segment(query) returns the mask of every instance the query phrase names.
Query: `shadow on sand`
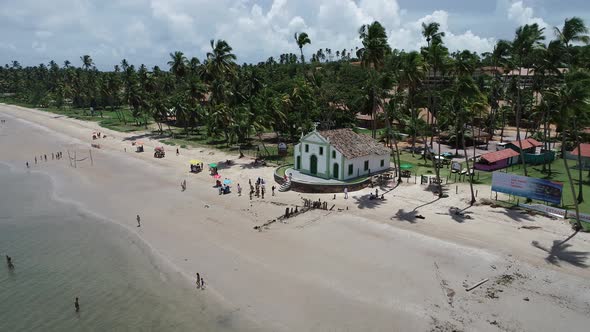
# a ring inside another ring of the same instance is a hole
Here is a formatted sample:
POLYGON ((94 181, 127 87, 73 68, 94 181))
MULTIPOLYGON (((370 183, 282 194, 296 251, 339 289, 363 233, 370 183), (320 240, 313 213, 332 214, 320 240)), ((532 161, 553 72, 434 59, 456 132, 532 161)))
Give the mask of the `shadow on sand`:
POLYGON ((538 243, 538 241, 532 241, 531 245, 546 252, 548 254, 545 259, 547 262, 557 266, 561 266, 559 262, 566 262, 577 267, 584 268, 588 268, 588 264, 586 263, 589 253, 580 251, 571 251, 567 250, 573 245, 566 243, 578 233, 576 231, 566 239, 562 241, 554 240, 551 248, 547 248, 538 243))

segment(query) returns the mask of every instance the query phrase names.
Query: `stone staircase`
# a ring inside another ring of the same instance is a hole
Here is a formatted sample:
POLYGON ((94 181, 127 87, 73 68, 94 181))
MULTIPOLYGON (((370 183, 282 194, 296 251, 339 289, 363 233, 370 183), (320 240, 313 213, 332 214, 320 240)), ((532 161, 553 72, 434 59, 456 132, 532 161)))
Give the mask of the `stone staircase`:
POLYGON ((289 190, 290 190, 291 184, 291 182, 289 181, 284 182, 279 188, 278 191, 281 192, 285 192, 289 190))

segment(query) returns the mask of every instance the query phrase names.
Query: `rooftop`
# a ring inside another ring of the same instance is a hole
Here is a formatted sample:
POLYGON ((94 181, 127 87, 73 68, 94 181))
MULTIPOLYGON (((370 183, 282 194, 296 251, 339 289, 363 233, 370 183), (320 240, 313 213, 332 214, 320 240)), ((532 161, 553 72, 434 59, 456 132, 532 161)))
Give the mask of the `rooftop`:
POLYGON ((590 157, 590 143, 581 143, 578 148, 577 146, 572 152, 573 155, 578 155, 580 154, 579 151, 581 151, 581 155, 581 156, 586 157, 590 157))
POLYGON ((481 158, 485 160, 489 163, 493 163, 502 160, 514 157, 519 155, 519 153, 511 149, 506 149, 502 150, 488 153, 482 155, 481 158))
MULTIPOLYGON (((538 147, 543 146, 543 144, 532 138, 528 138, 524 140, 521 140, 522 148, 524 150, 528 149, 532 147, 538 147)), ((516 147, 520 148, 520 146, 519 141, 508 142, 516 147)))
POLYGON ((352 159, 365 156, 372 154, 383 155, 389 155, 391 151, 390 149, 380 144, 370 137, 363 134, 359 134, 348 128, 343 129, 327 130, 317 132, 321 135, 321 136, 328 140, 333 147, 341 153, 348 159, 352 159))

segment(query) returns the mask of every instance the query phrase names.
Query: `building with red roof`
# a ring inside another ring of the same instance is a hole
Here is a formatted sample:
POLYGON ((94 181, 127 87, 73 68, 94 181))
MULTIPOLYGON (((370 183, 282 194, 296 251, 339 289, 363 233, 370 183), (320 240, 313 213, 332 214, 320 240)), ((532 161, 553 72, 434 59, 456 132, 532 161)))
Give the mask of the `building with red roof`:
POLYGON ((567 159, 572 159, 579 160, 578 156, 581 156, 581 162, 580 166, 584 169, 590 169, 590 143, 582 143, 577 147, 571 151, 570 155, 575 157, 573 158, 569 158, 567 159))
POLYGON ((478 170, 485 171, 492 171, 504 168, 509 166, 518 162, 518 159, 520 154, 514 150, 510 149, 505 149, 501 150, 487 153, 480 156, 478 161, 475 163, 474 168, 478 170))

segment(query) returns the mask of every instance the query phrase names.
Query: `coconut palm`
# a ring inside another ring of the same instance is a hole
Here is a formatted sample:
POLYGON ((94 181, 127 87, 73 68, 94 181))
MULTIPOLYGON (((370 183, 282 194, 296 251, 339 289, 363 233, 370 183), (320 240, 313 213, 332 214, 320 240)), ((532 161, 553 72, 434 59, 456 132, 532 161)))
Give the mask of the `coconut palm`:
POLYGON ((572 43, 577 43, 590 44, 590 36, 588 35, 589 31, 584 22, 581 18, 577 17, 572 17, 565 20, 564 24, 562 28, 554 27, 554 31, 559 41, 563 43, 568 50, 568 52, 572 43))
POLYGON ((181 80, 186 74, 187 70, 187 59, 181 51, 177 51, 169 54, 171 60, 166 63, 170 66, 170 71, 176 76, 177 82, 181 80))
MULTIPOLYGON (((576 231, 582 228, 579 216, 579 210, 578 201, 576 197, 574 184, 571 173, 565 153, 566 142, 568 135, 573 136, 577 136, 577 127, 581 114, 587 114, 590 108, 590 76, 587 72, 575 71, 566 75, 564 84, 555 89, 549 96, 552 104, 559 113, 558 120, 558 124, 561 128, 562 132, 562 145, 561 145, 564 164, 568 179, 576 213, 576 231)), ((582 185, 582 177, 579 177, 579 184, 582 185)))
POLYGON ((375 70, 379 70, 383 67, 385 56, 391 52, 391 49, 387 41, 387 36, 385 28, 377 21, 376 21, 368 25, 363 25, 359 30, 359 36, 364 46, 357 51, 357 55, 361 61, 361 63, 364 67, 368 67, 372 66, 375 70))
POLYGON ((87 70, 94 65, 94 63, 90 55, 84 55, 80 57, 80 58, 82 62, 84 69, 87 70))
POLYGON ((209 78, 225 79, 228 74, 233 74, 235 70, 235 61, 237 58, 235 54, 231 53, 233 49, 225 40, 218 40, 216 41, 212 39, 210 43, 212 50, 206 54, 206 63, 207 69, 212 77, 209 78))
POLYGON ((416 127, 418 115, 415 107, 415 103, 418 93, 418 89, 422 82, 425 76, 425 71, 424 60, 421 54, 415 51, 413 51, 408 53, 402 54, 400 63, 398 83, 401 89, 405 89, 407 92, 407 107, 411 114, 412 120, 412 155, 414 154, 416 139, 417 128, 416 127))
POLYGON ((542 42, 545 38, 543 35, 544 28, 539 28, 538 23, 530 24, 519 27, 516 31, 515 37, 512 43, 512 57, 514 62, 518 69, 518 74, 516 80, 516 101, 515 105, 516 123, 517 134, 516 138, 519 143, 520 157, 522 163, 525 177, 528 175, 522 144, 520 133, 520 125, 523 109, 524 107, 522 102, 523 96, 523 87, 521 85, 522 68, 529 63, 528 61, 534 49, 539 48, 543 46, 542 42))
POLYGON ((300 50, 301 58, 301 62, 305 64, 304 56, 302 50, 305 45, 310 44, 311 44, 311 40, 308 35, 307 33, 303 32, 299 33, 294 33, 294 38, 300 50))

